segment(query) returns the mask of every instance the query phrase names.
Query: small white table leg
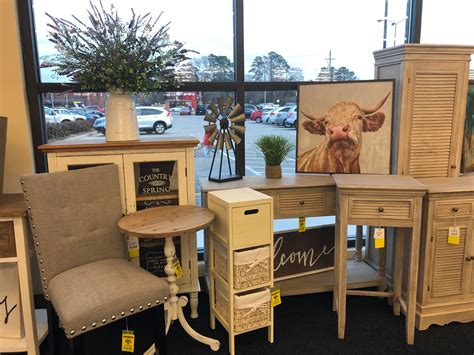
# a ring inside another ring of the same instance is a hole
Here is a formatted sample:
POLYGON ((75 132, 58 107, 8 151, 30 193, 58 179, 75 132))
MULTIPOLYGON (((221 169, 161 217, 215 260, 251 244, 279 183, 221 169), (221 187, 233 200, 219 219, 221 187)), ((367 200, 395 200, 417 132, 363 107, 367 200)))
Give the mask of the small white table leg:
POLYGON ((220 346, 220 342, 217 340, 203 336, 192 329, 185 319, 182 308, 186 306, 188 302, 187 297, 183 296, 178 299, 177 295, 179 288, 176 282, 176 277, 173 266, 173 260, 175 253, 175 248, 172 237, 167 237, 165 241, 164 253, 166 257, 167 263, 165 267, 165 272, 167 276, 167 280, 169 285, 169 293, 166 328, 168 332, 171 321, 178 319, 184 329, 191 337, 200 342, 209 345, 213 351, 217 351, 220 346))
POLYGON ((191 310, 190 318, 195 319, 199 317, 198 310, 198 292, 190 292, 189 297, 190 295, 189 301, 189 303, 191 310))

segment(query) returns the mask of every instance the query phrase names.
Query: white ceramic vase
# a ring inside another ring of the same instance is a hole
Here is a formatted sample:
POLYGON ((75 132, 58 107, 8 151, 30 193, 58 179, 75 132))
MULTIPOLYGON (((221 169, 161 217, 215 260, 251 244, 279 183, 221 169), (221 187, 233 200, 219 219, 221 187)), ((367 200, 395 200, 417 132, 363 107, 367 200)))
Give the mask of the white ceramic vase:
POLYGON ((106 107, 106 141, 130 141, 139 140, 139 132, 134 102, 130 94, 120 93, 110 93, 107 100, 106 107))

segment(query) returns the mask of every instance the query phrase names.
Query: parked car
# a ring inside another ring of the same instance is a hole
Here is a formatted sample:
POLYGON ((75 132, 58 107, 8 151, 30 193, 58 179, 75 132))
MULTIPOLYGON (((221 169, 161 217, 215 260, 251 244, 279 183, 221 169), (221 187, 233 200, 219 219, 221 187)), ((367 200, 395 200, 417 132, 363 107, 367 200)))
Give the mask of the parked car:
POLYGON ((56 116, 56 113, 51 108, 44 106, 44 110, 45 120, 46 123, 58 123, 56 116))
MULTIPOLYGON (((173 119, 171 113, 167 110, 163 108, 156 107, 142 106, 138 106, 136 110, 138 126, 140 131, 151 132, 158 134, 162 134, 168 129, 172 128, 173 119)), ((106 117, 102 117, 95 120, 93 127, 95 129, 104 135, 106 131, 106 117)))
POLYGON ((249 119, 251 115, 255 110, 251 108, 247 107, 245 107, 244 112, 247 120, 248 119, 249 119))
POLYGON ((278 112, 275 116, 275 124, 279 125, 280 126, 284 125, 289 116, 295 114, 297 107, 297 106, 292 105, 294 106, 289 106, 287 110, 278 112))
POLYGON ((269 121, 271 116, 275 114, 274 111, 279 108, 277 107, 267 107, 268 110, 263 112, 262 117, 262 123, 270 124, 270 122, 269 121))
POLYGON ((86 106, 85 109, 88 110, 101 111, 99 112, 105 113, 105 108, 103 107, 101 107, 97 105, 89 105, 91 106, 86 106))
POLYGON ((90 120, 94 120, 97 118, 102 117, 105 115, 101 113, 100 115, 92 112, 101 112, 99 111, 95 111, 83 109, 79 109, 75 108, 76 109, 70 109, 69 111, 75 114, 81 115, 86 117, 86 119, 90 120))
POLYGON ((174 112, 178 113, 182 110, 180 109, 186 108, 183 106, 177 106, 170 108, 170 110, 173 114, 174 112))
POLYGON ((287 128, 295 128, 297 123, 297 113, 298 111, 297 106, 292 106, 292 107, 289 111, 287 116, 283 123, 283 125, 287 128))
POLYGON ((266 109, 259 109, 251 113, 249 120, 256 121, 257 123, 261 123, 262 121, 262 117, 263 113, 273 110, 269 108, 264 108, 266 109))
POLYGON ((290 108, 290 106, 285 106, 277 108, 273 111, 272 112, 269 118, 268 123, 271 124, 275 124, 282 125, 284 119, 285 119, 290 108))
POLYGON ((56 118, 57 122, 61 123, 64 122, 70 122, 78 120, 86 120, 86 117, 82 115, 75 113, 74 113, 67 109, 60 108, 58 109, 54 109, 55 115, 56 113, 56 118))
POLYGON ((245 104, 244 107, 244 109, 249 109, 254 110, 254 111, 258 109, 256 105, 250 104, 245 104))
POLYGON ((191 107, 185 106, 187 107, 183 107, 179 112, 179 113, 181 116, 186 115, 191 115, 192 113, 192 107, 191 107))
POLYGON ((194 114, 199 115, 205 115, 207 109, 207 105, 202 104, 198 104, 196 107, 196 113, 194 114))

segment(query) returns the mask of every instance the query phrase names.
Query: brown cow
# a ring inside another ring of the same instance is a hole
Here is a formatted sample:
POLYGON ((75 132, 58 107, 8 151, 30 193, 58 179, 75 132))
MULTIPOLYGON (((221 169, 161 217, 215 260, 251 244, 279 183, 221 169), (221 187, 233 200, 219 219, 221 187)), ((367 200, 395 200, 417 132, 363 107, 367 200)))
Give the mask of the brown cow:
POLYGON ((327 115, 320 117, 316 117, 302 112, 302 114, 310 119, 302 123, 302 127, 312 134, 325 135, 325 140, 321 142, 313 149, 297 156, 297 172, 355 173, 360 173, 360 168, 359 159, 362 143, 362 132, 374 132, 381 128, 385 119, 385 114, 382 112, 377 112, 383 105, 390 94, 390 91, 374 108, 366 109, 360 107, 356 102, 350 101, 342 101, 329 108, 327 115))

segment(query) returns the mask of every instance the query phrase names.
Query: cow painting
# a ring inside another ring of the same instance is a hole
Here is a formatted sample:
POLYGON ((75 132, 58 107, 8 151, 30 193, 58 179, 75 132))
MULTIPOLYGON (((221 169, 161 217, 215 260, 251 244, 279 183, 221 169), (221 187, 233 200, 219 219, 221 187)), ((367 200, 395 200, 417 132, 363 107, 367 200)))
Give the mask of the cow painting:
POLYGON ((298 155, 297 164, 297 172, 353 173, 356 174, 361 172, 359 160, 362 148, 363 133, 377 132, 383 125, 385 120, 385 112, 379 111, 389 96, 389 91, 376 105, 371 108, 363 108, 357 103, 353 101, 345 101, 339 102, 329 108, 324 116, 317 117, 308 112, 300 111, 306 118, 302 123, 302 127, 311 134, 324 136, 324 140, 320 142, 316 147, 302 154, 298 155))

